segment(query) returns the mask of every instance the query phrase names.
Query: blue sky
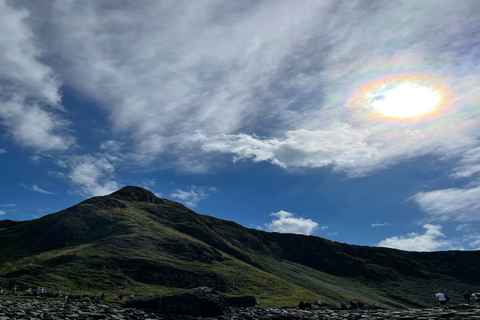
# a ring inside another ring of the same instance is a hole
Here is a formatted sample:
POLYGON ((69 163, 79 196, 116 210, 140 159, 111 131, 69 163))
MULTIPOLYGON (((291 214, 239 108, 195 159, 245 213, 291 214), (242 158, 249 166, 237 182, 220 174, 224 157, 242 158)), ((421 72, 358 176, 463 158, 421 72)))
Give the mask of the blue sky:
POLYGON ((425 2, 411 1, 135 1, 0 1, 0 219, 29 220, 67 208, 87 198, 110 193, 128 184, 145 187, 162 197, 182 202, 196 211, 267 231, 302 233, 353 244, 390 247, 413 251, 478 250, 480 246, 479 220, 480 198, 480 92, 477 87, 480 82, 480 3, 474 0, 425 2))

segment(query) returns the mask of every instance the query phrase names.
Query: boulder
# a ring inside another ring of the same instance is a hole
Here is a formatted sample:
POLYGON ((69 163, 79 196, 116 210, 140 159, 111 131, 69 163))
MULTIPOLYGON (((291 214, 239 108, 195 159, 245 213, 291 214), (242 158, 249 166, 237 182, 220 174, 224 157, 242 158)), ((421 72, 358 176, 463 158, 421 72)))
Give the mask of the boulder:
POLYGON ((256 298, 253 296, 240 296, 238 297, 230 297, 226 298, 226 300, 229 306, 232 307, 240 308, 255 307, 256 303, 256 298))
POLYGON ((208 287, 200 287, 187 290, 169 293, 164 295, 146 297, 128 300, 123 305, 124 307, 131 308, 138 308, 150 310, 158 313, 162 313, 184 315, 195 317, 215 317, 225 315, 228 309, 228 305, 224 296, 220 293, 208 287))

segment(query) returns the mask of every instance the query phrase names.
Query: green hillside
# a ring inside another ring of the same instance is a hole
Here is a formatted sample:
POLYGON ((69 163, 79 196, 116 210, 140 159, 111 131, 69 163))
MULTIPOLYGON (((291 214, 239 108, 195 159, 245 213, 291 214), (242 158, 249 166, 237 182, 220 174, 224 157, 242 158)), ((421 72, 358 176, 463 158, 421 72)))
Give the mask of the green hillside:
POLYGON ((59 289, 66 293, 94 293, 150 295, 199 286, 209 286, 230 295, 254 294, 264 307, 297 305, 300 300, 315 301, 319 299, 328 304, 337 305, 340 300, 361 300, 389 307, 426 306, 434 304, 433 294, 438 290, 443 291, 459 301, 464 290, 477 290, 480 285, 477 268, 480 260, 480 252, 446 252, 424 253, 404 252, 398 250, 347 245, 312 236, 272 233, 246 228, 236 223, 198 214, 179 203, 155 197, 150 191, 136 187, 126 187, 108 196, 92 198, 65 210, 30 221, 17 222, 6 220, 0 221, 0 287, 7 288, 17 284, 20 288, 43 287, 51 291, 59 289))

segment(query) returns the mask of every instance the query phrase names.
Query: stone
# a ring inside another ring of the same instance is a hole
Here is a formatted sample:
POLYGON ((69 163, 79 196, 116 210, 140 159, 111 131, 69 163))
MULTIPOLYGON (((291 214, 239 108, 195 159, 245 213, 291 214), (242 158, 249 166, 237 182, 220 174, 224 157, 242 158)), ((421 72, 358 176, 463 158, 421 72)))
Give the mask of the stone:
POLYGON ((201 287, 157 296, 133 299, 127 301, 122 305, 125 307, 145 309, 163 313, 182 315, 186 315, 194 317, 215 317, 225 315, 228 309, 228 305, 223 295, 220 293, 208 287, 201 287))
POLYGON ((248 307, 254 307, 256 304, 256 299, 255 297, 250 295, 250 296, 230 297, 226 298, 227 304, 231 307, 241 308, 248 307))

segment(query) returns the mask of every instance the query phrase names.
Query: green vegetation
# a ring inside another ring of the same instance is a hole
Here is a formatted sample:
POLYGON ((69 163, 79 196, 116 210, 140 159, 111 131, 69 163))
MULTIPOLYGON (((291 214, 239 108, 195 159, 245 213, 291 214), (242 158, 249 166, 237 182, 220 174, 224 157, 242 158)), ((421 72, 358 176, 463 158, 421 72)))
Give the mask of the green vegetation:
POLYGON ((300 300, 313 302, 319 299, 326 305, 338 306, 339 301, 360 300, 388 307, 429 306, 435 304, 434 293, 440 290, 451 296, 452 300, 460 302, 461 294, 464 290, 477 291, 480 284, 477 268, 480 252, 455 252, 415 253, 396 250, 346 245, 311 236, 269 233, 242 227, 236 223, 198 214, 176 202, 157 198, 144 188, 127 187, 109 196, 92 198, 60 212, 34 220, 22 222, 0 221, 0 288, 7 289, 17 284, 21 291, 29 287, 43 287, 50 291, 61 289, 64 293, 87 294, 91 295, 105 292, 109 296, 134 293, 138 296, 160 294, 180 289, 206 285, 230 295, 254 295, 265 307, 297 305, 300 300))

